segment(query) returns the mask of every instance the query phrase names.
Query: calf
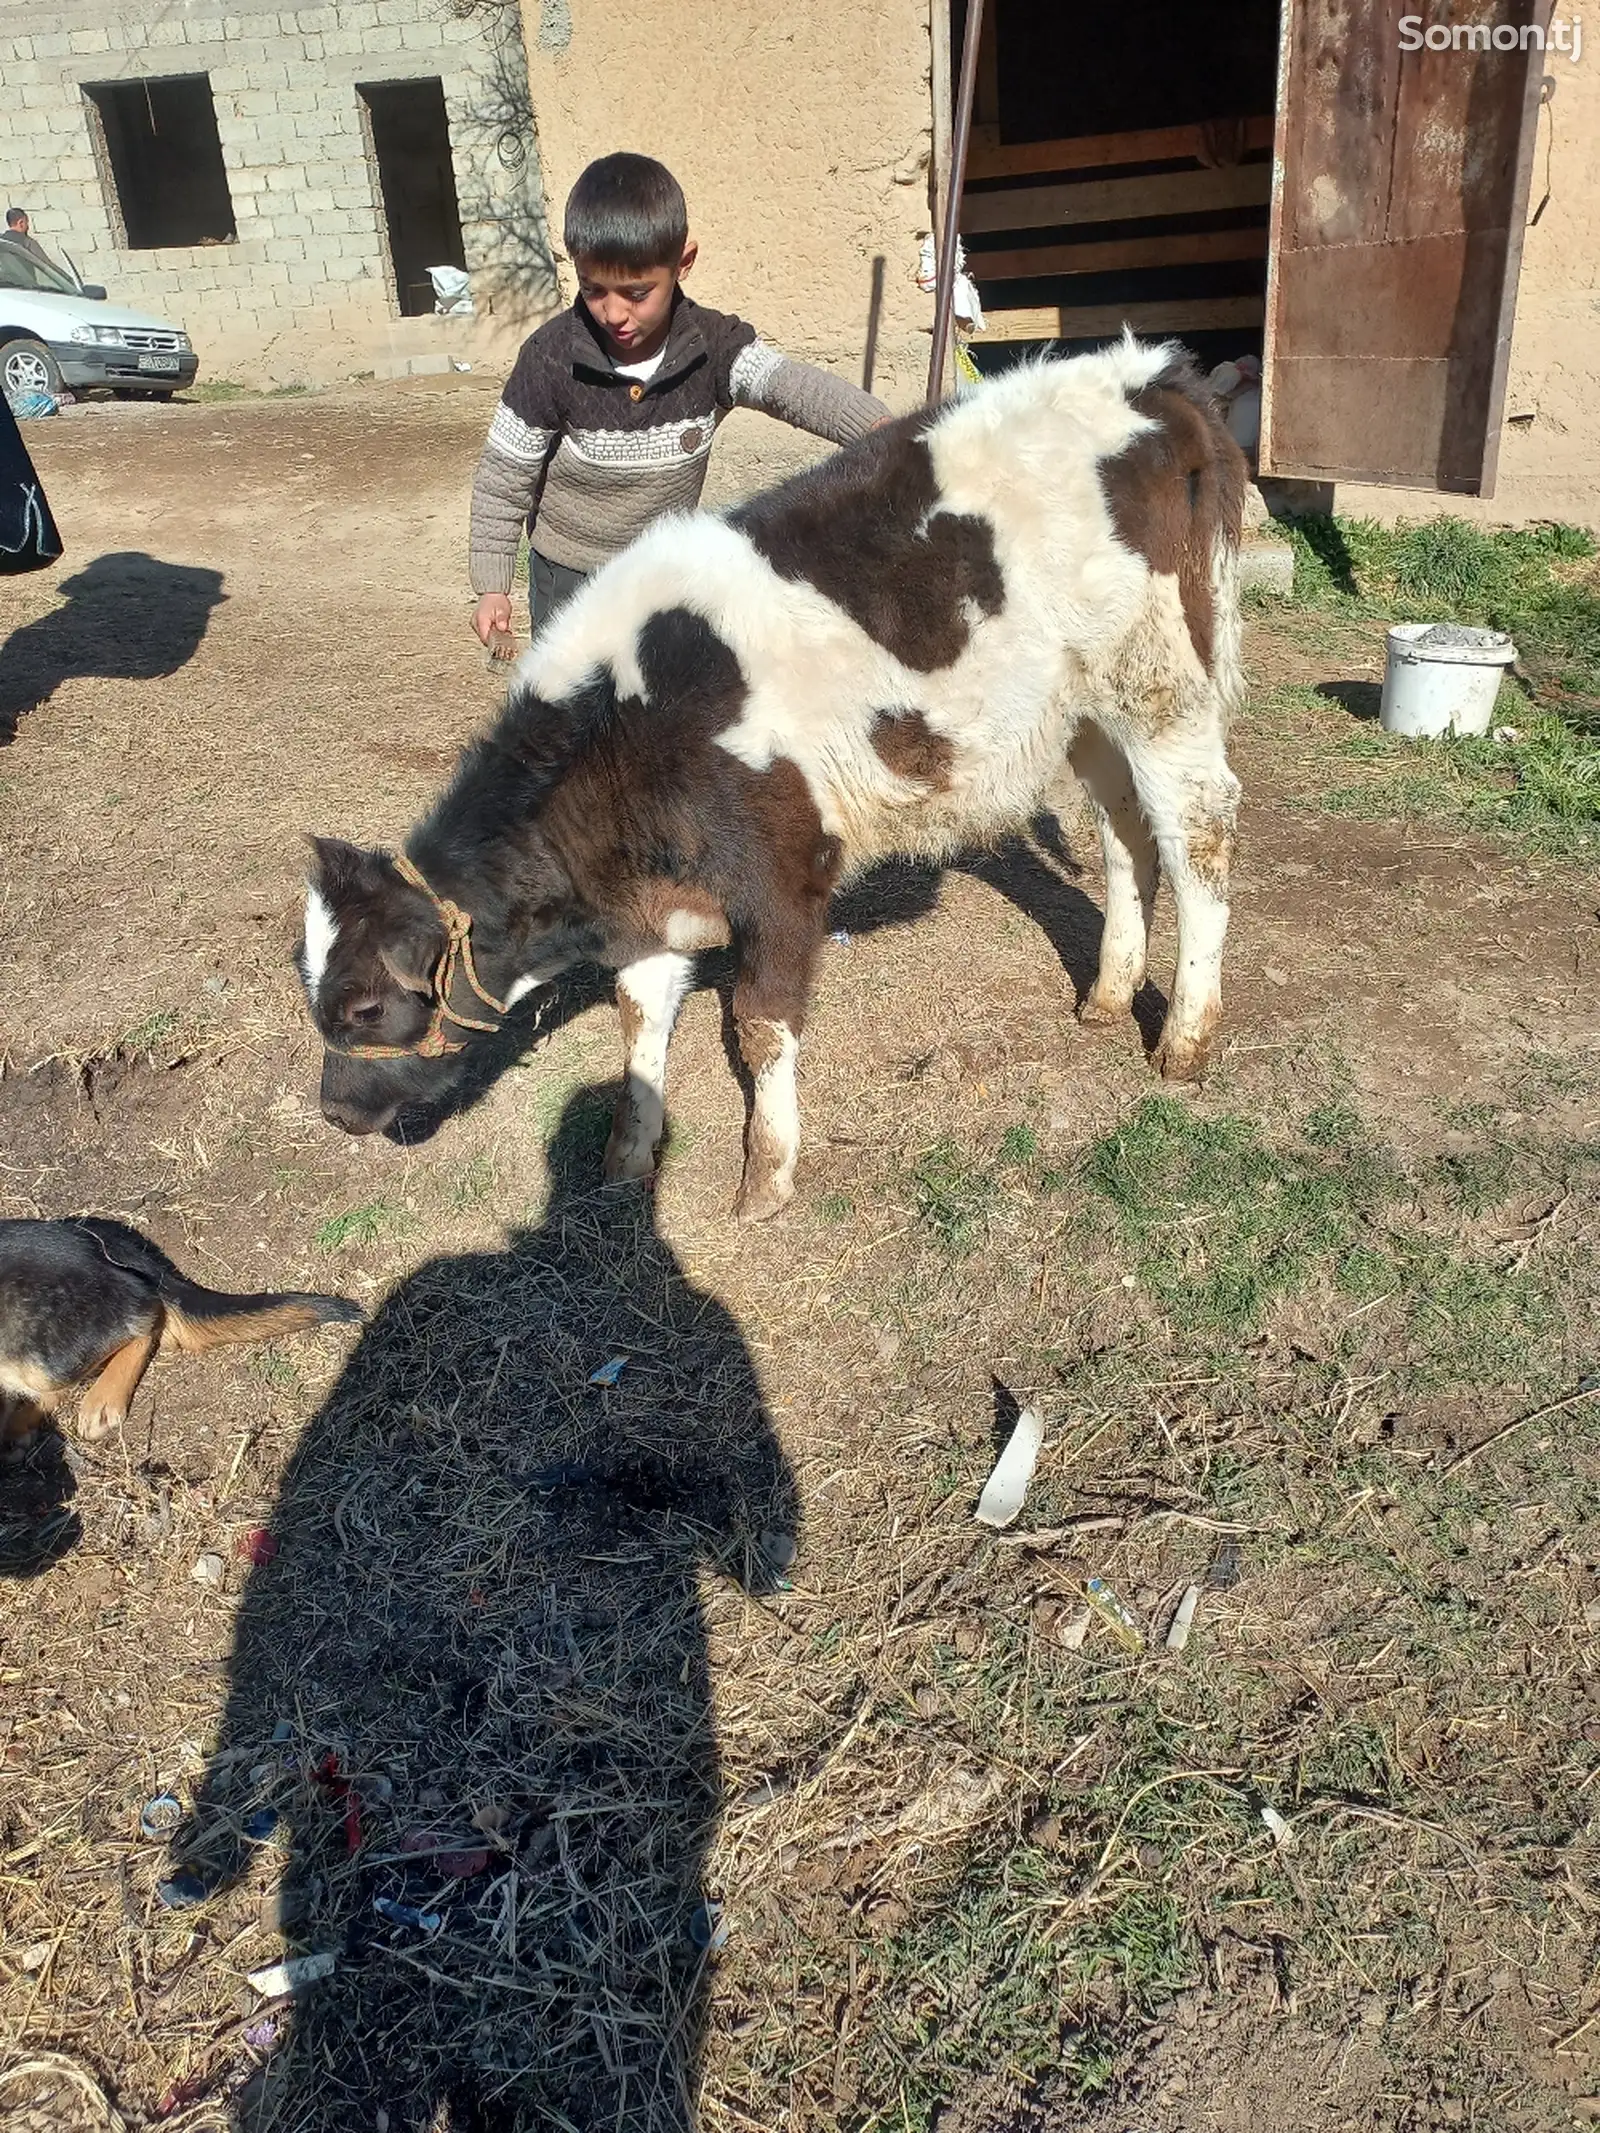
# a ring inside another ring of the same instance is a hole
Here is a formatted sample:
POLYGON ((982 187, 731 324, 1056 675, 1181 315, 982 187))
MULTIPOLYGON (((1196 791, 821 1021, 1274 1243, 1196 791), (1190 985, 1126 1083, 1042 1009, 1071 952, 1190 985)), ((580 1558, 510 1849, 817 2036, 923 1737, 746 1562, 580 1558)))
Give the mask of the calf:
POLYGON ((1179 964, 1155 1063, 1168 1077, 1195 1077, 1215 1028, 1238 786, 1223 752, 1226 715, 1240 687, 1236 574, 1244 462, 1177 351, 1126 340, 1097 354, 1024 365, 936 410, 902 418, 735 511, 665 519, 598 574, 539 636, 517 669, 507 705, 397 858, 318 838, 300 971, 326 1050, 320 1099, 327 1119, 352 1134, 382 1129, 405 1103, 436 1099, 515 1000, 582 959, 615 968, 627 1074, 606 1157, 608 1177, 648 1180, 663 1130, 666 1049, 696 951, 732 942, 739 958, 733 1018, 754 1085, 739 1213, 759 1219, 790 1200, 798 1147, 795 1059, 830 897, 841 878, 890 853, 936 858, 1027 822, 1065 758, 1088 789, 1103 839, 1108 902, 1097 978, 1080 1012, 1088 1024, 1124 1018, 1144 977, 1150 904, 1163 866, 1177 899, 1179 964))

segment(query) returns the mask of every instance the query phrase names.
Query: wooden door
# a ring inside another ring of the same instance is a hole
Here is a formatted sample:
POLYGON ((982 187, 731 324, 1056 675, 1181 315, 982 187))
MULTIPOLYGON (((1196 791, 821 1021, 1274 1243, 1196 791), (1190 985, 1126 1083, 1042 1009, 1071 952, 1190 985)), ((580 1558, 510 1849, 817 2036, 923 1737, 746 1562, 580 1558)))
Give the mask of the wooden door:
POLYGON ((1540 47, 1551 0, 1283 0, 1265 348, 1261 472, 1272 476, 1361 481, 1488 496, 1492 493, 1545 54, 1540 47), (1430 49, 1424 39, 1435 23, 1452 33, 1447 49, 1430 49))

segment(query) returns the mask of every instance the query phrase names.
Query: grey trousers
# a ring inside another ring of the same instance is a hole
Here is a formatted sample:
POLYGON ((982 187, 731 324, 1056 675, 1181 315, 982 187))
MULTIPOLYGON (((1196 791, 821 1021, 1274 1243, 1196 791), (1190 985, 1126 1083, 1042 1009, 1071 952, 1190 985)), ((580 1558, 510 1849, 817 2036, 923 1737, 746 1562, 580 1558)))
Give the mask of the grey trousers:
POLYGON ((559 608, 585 583, 588 574, 552 561, 530 549, 529 562, 529 599, 532 630, 535 635, 559 608))

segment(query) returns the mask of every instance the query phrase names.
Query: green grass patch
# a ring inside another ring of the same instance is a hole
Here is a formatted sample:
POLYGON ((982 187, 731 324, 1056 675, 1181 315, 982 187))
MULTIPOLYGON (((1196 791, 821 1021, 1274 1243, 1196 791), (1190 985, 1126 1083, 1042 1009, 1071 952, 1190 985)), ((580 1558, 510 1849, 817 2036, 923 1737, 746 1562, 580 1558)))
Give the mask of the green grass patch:
POLYGON ((152 1052, 171 1042, 179 1027, 179 1015, 173 1010, 156 1010, 146 1015, 122 1033, 118 1040, 117 1049, 126 1052, 152 1052))
POLYGON ((1123 1125, 1089 1149, 1083 1168, 1084 1183, 1109 1206, 1122 1243, 1131 1250, 1142 1288, 1178 1323, 1203 1335, 1236 1337, 1253 1333, 1269 1303, 1352 1251, 1400 1182, 1390 1158, 1355 1137, 1349 1115, 1328 1108, 1311 1114, 1303 1148, 1270 1149, 1251 1120, 1230 1116, 1207 1118, 1171 1097, 1149 1097, 1139 1104, 1123 1125))
MULTIPOLYGON (((1590 1733, 1584 1619, 1600 1505, 1592 1406, 1562 1404, 1594 1367, 1598 1147, 1511 1109, 1516 1084, 1556 1101, 1586 1085, 1586 1059, 1530 1052, 1507 1070, 1507 1101, 1455 1110, 1418 1144, 1389 1144, 1335 1059, 1299 1063, 1283 1088, 1297 1110, 1250 1116, 1153 1094, 1073 1159, 997 1119, 984 1140, 943 1136, 898 1171, 929 1248, 909 1262, 863 1261, 857 1302, 870 1316, 916 1324, 920 1353, 966 1383, 945 1429, 923 1394, 888 1399, 873 1487, 888 1486, 929 1597, 907 1602, 897 1681, 885 1683, 880 1598, 836 1588, 833 1621, 807 1625, 809 1663, 880 1684, 883 1699, 860 1739, 862 1786, 933 1782, 952 1760, 1004 1777, 996 1798, 953 1846, 895 1866, 891 1886, 911 1916, 877 1934, 872 1895, 812 1917, 798 1902, 762 1958, 797 1985, 804 2039, 752 2059, 751 2095, 794 2079, 818 2120, 851 2133, 904 2133, 998 2084, 1072 2125, 1168 2001, 1207 1991, 1218 1955, 1237 1992, 1296 1992, 1311 2021, 1336 2034, 1376 1995, 1420 2064, 1456 2019, 1418 1990, 1481 1945, 1486 1921, 1531 1973, 1544 1958, 1549 1861, 1584 1827, 1600 1753, 1590 1733), (1051 1419, 1016 1539, 1031 1527, 1037 1548, 968 1542, 972 1505, 992 1457, 988 1373, 1037 1395, 1051 1419), (1066 1638, 1091 1570, 1108 1577, 1148 1640, 1130 1652, 1091 1619, 1085 1642, 1066 1638), (848 1991, 863 2013, 837 2101, 834 2010, 848 1991), (1192 1581, 1203 1593, 1186 1649, 1164 1643, 1176 1596, 1192 1581), (1042 1192, 1045 1161, 1068 1165, 1063 1202, 1042 1192), (1265 1808, 1289 1822, 1293 1845, 1280 1845, 1265 1808)), ((1583 1962, 1600 1961, 1600 1928, 1588 1929, 1583 1962)), ((852 1825, 841 1762, 839 1828, 852 1825)))
MULTIPOLYGON (((1485 531, 1450 517, 1388 527, 1367 520, 1306 517, 1285 523, 1297 557, 1293 601, 1309 614, 1371 620, 1454 620, 1508 631, 1519 649, 1518 681, 1503 688, 1495 723, 1516 730, 1516 740, 1499 744, 1489 737, 1422 743, 1391 738, 1374 730, 1351 738, 1348 750, 1380 773, 1327 791, 1322 803, 1335 813, 1376 818, 1454 819, 1469 827, 1508 835, 1559 859, 1600 859, 1600 560, 1590 533, 1564 525, 1485 531)), ((1272 691, 1279 700, 1313 692, 1272 691)))
MULTIPOLYGON (((980 1860, 912 1930, 876 1950, 871 1966, 882 1982, 881 2017, 860 2041, 865 2055, 862 2087, 868 2095, 899 2094, 896 2114, 878 2121, 887 2128, 929 2128, 938 2106, 975 2073, 995 2072, 1025 2085, 1055 2069, 1062 2060, 1062 2008, 1076 1982, 1073 1951, 1054 1944, 1046 1932, 1047 1912, 1019 1919, 1017 1893, 1005 1886, 989 1860, 980 1860)), ((1092 2047, 1085 2054, 1088 2087, 1104 2084, 1107 2054, 1092 2047)))
POLYGON ((1489 737, 1412 740, 1372 730, 1346 741, 1343 752, 1375 770, 1355 783, 1332 783, 1320 796, 1325 810, 1354 819, 1449 820, 1471 829, 1502 834, 1548 857, 1571 860, 1600 859, 1600 744, 1571 729, 1560 718, 1512 705, 1506 709, 1518 738, 1501 744, 1489 737))
POLYGON ((1416 740, 1388 734, 1376 725, 1377 683, 1327 685, 1277 684, 1256 694, 1252 709, 1257 724, 1287 742, 1311 728, 1331 737, 1332 762, 1320 753, 1315 768, 1314 805, 1350 819, 1446 823, 1503 837, 1533 854, 1560 860, 1600 863, 1600 744, 1551 713, 1532 707, 1510 683, 1503 688, 1496 718, 1517 737, 1505 742, 1486 737, 1416 740), (1355 701, 1363 722, 1353 727, 1331 707, 1355 701))
POLYGON ((1037 1129, 1025 1121, 1017 1121, 1002 1132, 992 1154, 964 1147, 954 1136, 944 1135, 917 1157, 903 1183, 925 1232, 953 1259, 969 1257, 983 1241, 991 1218, 1007 1196, 1047 1194, 1064 1183, 1063 1172, 1038 1168, 1041 1145, 1037 1129))
POLYGON ((450 1206, 458 1213, 465 1213, 483 1204, 493 1192, 496 1181, 493 1162, 486 1153, 478 1152, 448 1180, 447 1196, 450 1206))
POLYGON ((315 1231, 315 1242, 320 1249, 330 1253, 344 1249, 349 1244, 371 1245, 401 1223, 401 1212, 387 1200, 380 1198, 328 1218, 315 1231))
POLYGON ((1386 1338, 1385 1374, 1413 1395, 1447 1388, 1534 1385, 1547 1378, 1563 1320, 1557 1285, 1543 1266, 1522 1266, 1511 1255, 1464 1248, 1447 1230, 1463 1219, 1481 1219, 1520 1193, 1593 1192, 1600 1151, 1589 1143, 1562 1143, 1554 1154, 1536 1138, 1490 1131, 1465 1150, 1447 1152, 1408 1172, 1345 1105, 1327 1104, 1309 1113, 1297 1138, 1270 1143, 1253 1121, 1234 1115, 1206 1116, 1169 1097, 1149 1097, 1084 1156, 1082 1180, 1106 1207, 1116 1244, 1130 1256, 1139 1286, 1164 1314, 1175 1342, 1233 1362, 1276 1302, 1304 1292, 1347 1299, 1352 1307, 1332 1351, 1355 1366, 1374 1330, 1386 1338), (1384 1309, 1373 1329, 1356 1324, 1369 1305, 1384 1309))
POLYGON ((1039 1138, 1035 1128, 1026 1124, 1018 1124, 1011 1127, 1002 1135, 998 1150, 998 1161, 1009 1166, 1029 1165, 1039 1153, 1039 1138))
POLYGON ((981 1240, 987 1220, 999 1199, 999 1187, 993 1165, 965 1150, 952 1136, 943 1136, 919 1157, 910 1173, 911 1198, 921 1223, 946 1253, 955 1259, 972 1255, 981 1240))
POLYGON ((300 1371, 289 1357, 271 1348, 252 1350, 245 1361, 248 1374, 270 1389, 287 1394, 297 1393, 302 1389, 303 1381, 300 1371))
POLYGON ((1509 631, 1537 695, 1560 703, 1571 723, 1600 733, 1600 582, 1594 537, 1581 528, 1560 525, 1487 531, 1443 515, 1427 522, 1384 526, 1369 520, 1315 517, 1288 520, 1283 527, 1295 549, 1294 601, 1307 606, 1385 620, 1454 620, 1509 631))

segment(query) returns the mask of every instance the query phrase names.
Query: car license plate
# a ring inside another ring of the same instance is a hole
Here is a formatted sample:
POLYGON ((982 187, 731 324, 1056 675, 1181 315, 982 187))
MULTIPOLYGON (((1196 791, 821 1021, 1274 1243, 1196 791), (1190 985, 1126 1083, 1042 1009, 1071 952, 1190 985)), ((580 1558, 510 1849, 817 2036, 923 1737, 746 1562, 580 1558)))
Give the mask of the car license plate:
POLYGON ((179 360, 175 354, 157 354, 145 353, 138 356, 137 366, 140 371, 174 373, 179 370, 179 360))

